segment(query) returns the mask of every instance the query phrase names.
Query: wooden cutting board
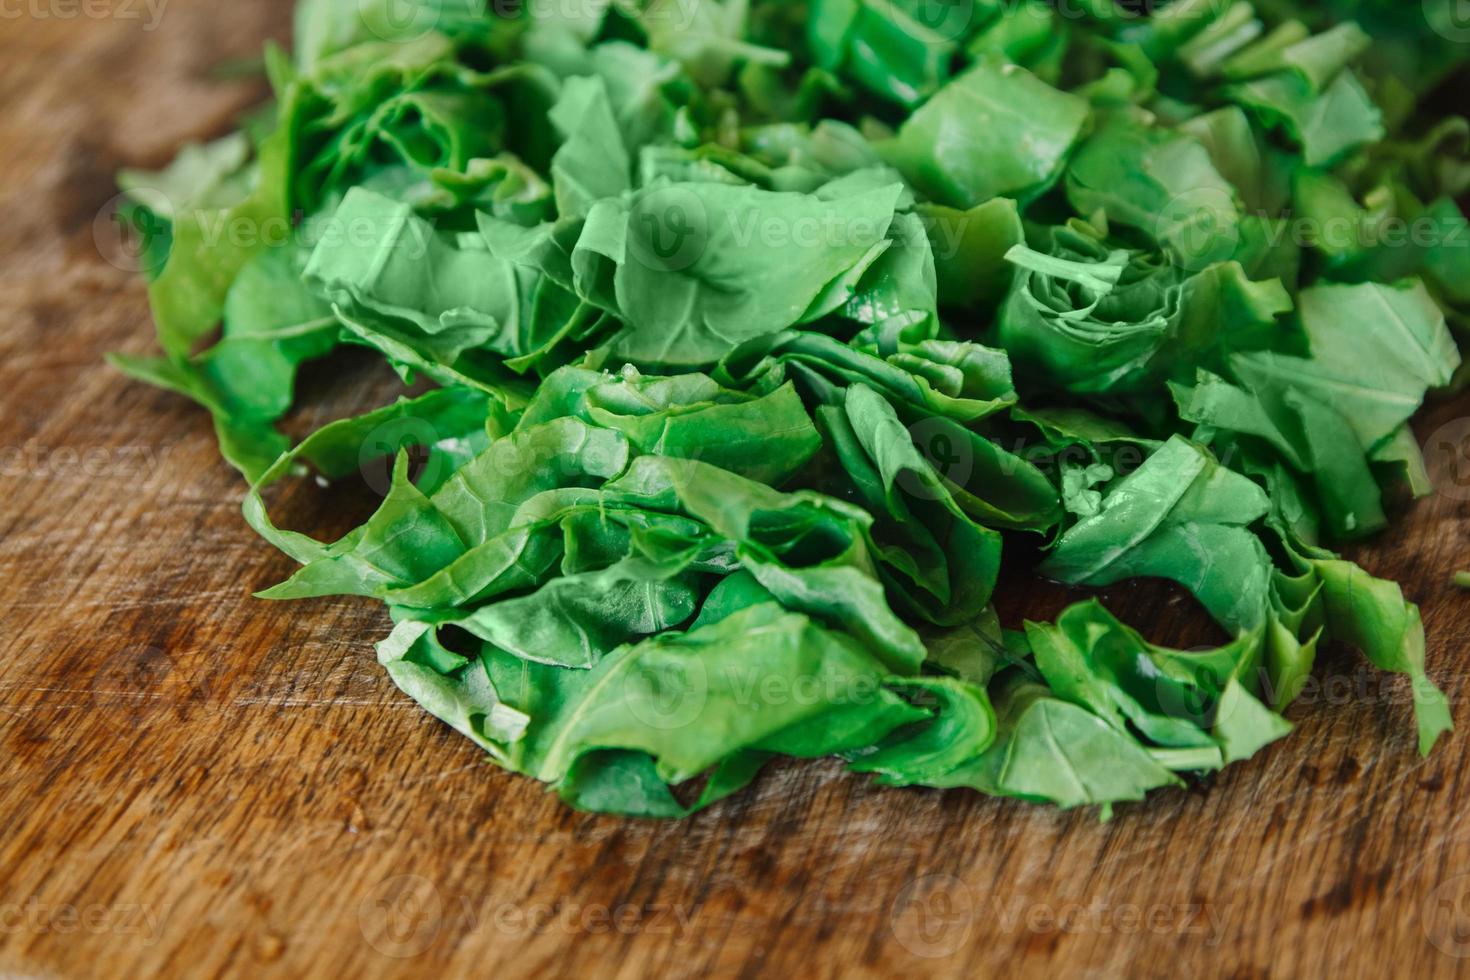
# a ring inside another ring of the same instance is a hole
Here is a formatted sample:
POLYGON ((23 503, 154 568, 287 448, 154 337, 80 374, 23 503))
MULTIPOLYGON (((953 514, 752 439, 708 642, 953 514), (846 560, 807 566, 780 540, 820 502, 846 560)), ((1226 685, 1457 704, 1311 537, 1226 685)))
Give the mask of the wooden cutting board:
MULTIPOLYGON (((153 349, 144 291, 106 215, 117 167, 162 165, 182 141, 217 136, 264 93, 258 80, 220 81, 214 67, 287 35, 286 2, 33 0, 0 20, 0 724, 0 976, 394 976, 446 971, 506 978, 530 975, 1111 975, 1451 975, 1470 968, 1470 821, 1462 772, 1470 752, 1470 721, 1462 707, 1470 602, 1449 580, 1465 565, 1470 466, 1460 451, 1470 399, 1434 406, 1420 424, 1439 492, 1408 508, 1398 527, 1354 554, 1371 571, 1400 580, 1424 610, 1432 675, 1444 686, 1462 727, 1427 761, 1416 756, 1408 687, 1331 653, 1292 717, 1296 734, 1216 779, 1119 809, 1113 821, 956 792, 881 790, 831 764, 792 764, 770 771, 753 790, 680 824, 571 813, 533 782, 503 773, 395 690, 372 657, 386 620, 372 602, 341 599, 275 605, 249 597, 291 568, 242 523, 237 477, 218 460, 205 413, 103 367, 103 352, 153 349)), ((308 374, 296 430, 379 403, 393 384, 367 359, 308 374)), ((1188 598, 1147 587, 1108 594, 1123 617, 1163 642, 1205 642, 1211 633, 1188 598)), ((292 526, 340 533, 363 515, 300 485, 275 511, 292 526)), ((1070 595, 1023 582, 1002 597, 1006 622, 1054 613, 1070 595)))

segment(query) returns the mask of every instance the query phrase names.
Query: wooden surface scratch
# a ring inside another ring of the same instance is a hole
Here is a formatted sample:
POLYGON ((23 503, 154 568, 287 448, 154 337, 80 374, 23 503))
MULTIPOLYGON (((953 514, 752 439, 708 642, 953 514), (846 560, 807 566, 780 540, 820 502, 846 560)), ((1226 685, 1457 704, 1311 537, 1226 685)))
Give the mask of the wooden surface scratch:
MULTIPOLYGON (((533 782, 497 771, 469 744, 395 691, 371 653, 387 622, 374 603, 335 599, 275 605, 249 597, 290 570, 241 520, 239 480, 217 458, 207 417, 178 398, 129 382, 100 363, 106 350, 151 351, 150 317, 139 278, 109 261, 93 232, 119 166, 160 166, 183 140, 216 137, 264 94, 258 80, 218 81, 212 67, 287 36, 288 5, 170 0, 158 19, 54 15, 66 4, 38 4, 0 29, 0 649, 0 976, 117 976, 721 975, 1165 976, 1461 975, 1470 965, 1470 827, 1463 773, 1470 754, 1470 720, 1463 709, 1470 599, 1449 581, 1466 558, 1470 494, 1453 453, 1428 453, 1439 492, 1405 509, 1396 528, 1353 554, 1372 572, 1399 580, 1424 609, 1431 667, 1463 728, 1425 761, 1416 755, 1408 687, 1331 650, 1292 717, 1295 735, 1215 778, 1120 809, 1112 822, 958 792, 883 790, 831 763, 778 765, 749 792, 680 824, 573 814, 533 782)), ((386 398, 393 380, 367 363, 307 374, 295 433, 386 398)), ((1188 647, 1214 635, 1192 603, 1150 587, 1117 587, 1106 598, 1123 617, 1158 640, 1188 647)), ((305 484, 282 495, 277 512, 292 525, 329 534, 360 519, 305 484)), ((1053 614, 1073 594, 1025 580, 1009 585, 999 603, 1006 622, 1053 614)), ((1470 399, 1432 405, 1417 428, 1427 447, 1470 436, 1470 399)))

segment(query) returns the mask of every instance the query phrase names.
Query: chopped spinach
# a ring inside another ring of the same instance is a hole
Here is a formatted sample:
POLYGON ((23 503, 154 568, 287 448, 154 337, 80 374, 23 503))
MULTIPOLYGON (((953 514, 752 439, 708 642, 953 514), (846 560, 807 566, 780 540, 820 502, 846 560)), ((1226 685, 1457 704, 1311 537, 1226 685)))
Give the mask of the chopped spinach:
POLYGON ((1460 383, 1457 337, 1470 325, 1470 229, 1455 202, 1470 189, 1466 120, 1435 118, 1428 98, 1462 60, 1433 3, 1333 2, 928 4, 909 0, 659 0, 491 5, 479 0, 299 0, 293 56, 272 46, 265 61, 275 99, 238 134, 184 150, 165 171, 123 173, 131 213, 168 255, 148 285, 162 357, 114 356, 122 371, 192 398, 212 414, 223 456, 247 477, 246 520, 302 566, 263 597, 368 596, 384 602, 395 625, 377 653, 395 684, 506 767, 548 784, 576 808, 681 817, 744 787, 773 756, 838 756, 888 786, 970 787, 989 794, 1101 809, 1250 756, 1291 729, 1281 713, 1302 689, 1322 641, 1343 641, 1412 684, 1422 752, 1451 726, 1446 700, 1425 674, 1425 632, 1412 602, 1325 546, 1385 528, 1394 484, 1428 492, 1422 457, 1407 424, 1428 393, 1460 383), (1153 576, 1187 588, 1230 639, 1214 650, 1156 646, 1093 600, 1004 630, 991 603, 1010 543, 1029 537, 1042 574, 1082 588, 1153 576), (326 426, 295 444, 283 433, 300 367, 349 345, 368 348, 426 392, 326 426), (377 513, 335 542, 275 526, 265 504, 273 483, 312 471, 328 486, 383 456, 394 461, 377 513))

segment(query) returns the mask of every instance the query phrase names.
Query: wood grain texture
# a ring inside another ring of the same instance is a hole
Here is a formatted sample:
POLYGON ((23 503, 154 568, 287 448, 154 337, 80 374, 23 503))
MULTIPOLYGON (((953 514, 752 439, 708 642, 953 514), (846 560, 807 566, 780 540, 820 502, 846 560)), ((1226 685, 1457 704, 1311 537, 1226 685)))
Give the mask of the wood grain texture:
MULTIPOLYGON (((879 789, 829 763, 779 766, 749 792, 682 823, 639 822, 569 812, 532 781, 503 773, 394 689, 371 655, 387 621, 374 603, 346 599, 271 605, 248 596, 290 569, 242 523, 237 477, 218 461, 206 416, 178 398, 129 382, 100 364, 103 351, 152 349, 143 285, 109 260, 95 228, 118 166, 161 165, 183 139, 217 136, 263 93, 257 82, 212 80, 210 67, 287 33, 288 5, 168 0, 156 22, 142 0, 114 0, 67 19, 68 0, 37 0, 0 21, 0 668, 0 976, 408 976, 430 971, 493 976, 1175 975, 1264 976, 1457 975, 1470 965, 1470 818, 1466 811, 1470 721, 1462 707, 1470 602, 1449 580, 1464 565, 1470 486, 1441 444, 1470 434, 1470 400, 1433 406, 1420 425, 1440 492, 1408 508, 1397 527, 1353 556, 1423 604, 1432 674, 1446 689, 1461 728, 1427 761, 1416 757, 1408 687, 1329 652, 1305 698, 1290 711, 1297 733, 1214 780, 1121 808, 1112 822, 963 793, 879 789)), ((392 381, 366 360, 309 374, 296 432, 385 398, 392 381)), ((1156 639, 1187 645, 1211 638, 1189 599, 1145 587, 1109 590, 1109 603, 1156 639)), ((291 526, 341 531, 359 516, 299 486, 278 504, 291 526)), ((1022 581, 1001 596, 1006 622, 1054 613, 1071 594, 1022 581)))

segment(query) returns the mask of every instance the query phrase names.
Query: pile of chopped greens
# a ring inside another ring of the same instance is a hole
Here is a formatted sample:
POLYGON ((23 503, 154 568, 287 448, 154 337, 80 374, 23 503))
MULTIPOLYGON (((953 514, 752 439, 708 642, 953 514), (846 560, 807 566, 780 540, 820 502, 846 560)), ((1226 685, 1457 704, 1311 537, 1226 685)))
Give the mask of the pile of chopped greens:
POLYGON ((1455 331, 1470 326, 1470 233, 1455 200, 1470 188, 1470 125, 1424 107, 1461 64, 1451 3, 1176 0, 1170 3, 880 0, 533 0, 494 10, 481 0, 301 0, 293 54, 265 53, 274 100, 233 136, 187 149, 163 172, 122 174, 136 225, 153 229, 144 258, 162 358, 114 357, 124 372, 188 396, 212 413, 222 454, 249 479, 246 520, 301 567, 264 597, 372 596, 396 624, 376 651, 396 685, 507 768, 540 779, 581 810, 679 817, 744 787, 772 757, 838 757, 889 786, 963 787, 1067 807, 1130 800, 1250 756, 1291 729, 1283 715, 1329 640, 1359 648, 1376 667, 1408 675, 1423 753, 1451 726, 1446 701, 1425 674, 1423 625, 1402 592, 1326 549, 1386 527, 1388 492, 1429 490, 1409 420, 1428 392, 1458 383, 1455 331), (1092 599, 1019 630, 1002 627, 990 602, 998 576, 1034 574, 1081 587, 1151 576, 1187 588, 1230 639, 1214 650, 1157 647, 1092 599), (395 403, 327 425, 295 444, 282 431, 299 367, 348 345, 377 351, 409 386, 395 403), (365 524, 330 543, 275 525, 266 505, 273 483, 307 474, 331 484, 396 453, 387 494, 365 524))

